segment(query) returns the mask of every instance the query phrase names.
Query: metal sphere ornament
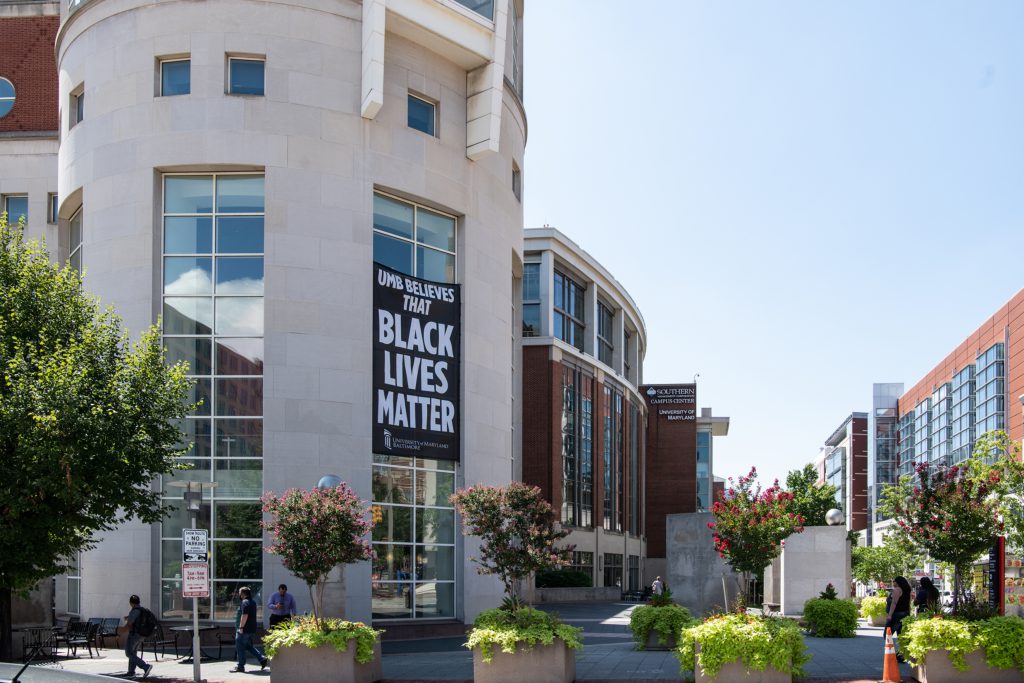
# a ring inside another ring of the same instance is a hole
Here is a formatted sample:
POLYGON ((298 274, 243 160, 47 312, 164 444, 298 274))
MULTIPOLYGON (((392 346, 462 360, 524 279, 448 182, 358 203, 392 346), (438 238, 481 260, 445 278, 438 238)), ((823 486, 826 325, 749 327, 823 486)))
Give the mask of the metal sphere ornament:
POLYGON ((341 484, 342 480, 338 475, 329 474, 321 477, 317 484, 317 488, 335 488, 341 484))
POLYGON ((826 523, 830 526, 837 526, 844 523, 844 515, 839 509, 833 508, 826 513, 825 518, 826 523))

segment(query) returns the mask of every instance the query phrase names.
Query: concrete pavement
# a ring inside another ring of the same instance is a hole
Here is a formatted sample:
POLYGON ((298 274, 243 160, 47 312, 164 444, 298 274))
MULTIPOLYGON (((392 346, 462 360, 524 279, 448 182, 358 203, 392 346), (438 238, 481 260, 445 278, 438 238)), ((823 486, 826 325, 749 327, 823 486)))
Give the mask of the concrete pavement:
MULTIPOLYGON (((545 610, 558 612, 564 622, 584 628, 584 648, 577 656, 577 682, 633 682, 692 679, 692 673, 681 671, 678 661, 671 652, 636 651, 628 628, 629 616, 635 603, 586 603, 541 606, 545 610)), ((463 683, 472 681, 472 654, 462 646, 463 638, 439 638, 408 641, 383 641, 383 676, 388 683, 440 682, 463 683)), ((860 683, 880 680, 883 660, 882 629, 863 625, 852 639, 805 638, 813 658, 806 668, 806 683, 860 683)), ((123 652, 105 648, 96 658, 80 657, 46 666, 71 671, 124 677, 128 663, 123 652)), ((261 672, 257 663, 251 660, 244 674, 231 673, 233 661, 211 661, 202 663, 202 677, 211 683, 254 683, 262 679, 269 683, 272 666, 261 672)), ((148 679, 160 683, 185 683, 192 680, 192 665, 168 656, 156 661, 148 651, 144 658, 155 665, 148 679)), ((900 670, 905 680, 913 680, 911 667, 903 663, 900 670)))

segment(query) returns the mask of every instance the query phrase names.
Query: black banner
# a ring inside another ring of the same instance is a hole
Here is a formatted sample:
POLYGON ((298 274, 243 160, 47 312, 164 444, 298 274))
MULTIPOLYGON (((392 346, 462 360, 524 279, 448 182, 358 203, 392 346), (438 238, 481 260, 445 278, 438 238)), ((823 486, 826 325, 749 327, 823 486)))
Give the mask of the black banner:
POLYGON ((412 277, 374 263, 373 316, 374 349, 373 354, 373 418, 372 445, 374 453, 459 461, 460 457, 460 341, 461 299, 459 285, 433 282, 412 277))

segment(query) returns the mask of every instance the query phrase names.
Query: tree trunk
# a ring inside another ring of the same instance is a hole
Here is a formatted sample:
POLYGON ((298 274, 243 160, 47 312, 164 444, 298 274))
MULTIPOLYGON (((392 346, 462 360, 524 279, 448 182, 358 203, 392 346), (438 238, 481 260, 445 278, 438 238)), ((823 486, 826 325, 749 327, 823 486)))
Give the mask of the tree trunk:
POLYGON ((0 587, 0 661, 13 661, 12 634, 12 593, 10 588, 6 587, 0 587))

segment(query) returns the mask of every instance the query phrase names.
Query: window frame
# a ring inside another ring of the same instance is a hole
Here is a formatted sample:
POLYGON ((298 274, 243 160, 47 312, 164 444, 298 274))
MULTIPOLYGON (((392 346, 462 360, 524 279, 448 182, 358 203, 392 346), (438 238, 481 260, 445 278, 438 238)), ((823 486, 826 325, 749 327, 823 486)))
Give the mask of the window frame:
POLYGON ((597 340, 597 359, 610 367, 614 367, 614 356, 615 346, 614 342, 615 310, 603 300, 599 298, 597 302, 597 328, 596 332, 597 340), (607 324, 608 330, 602 330, 607 324), (607 358, 603 357, 607 352, 607 358))
POLYGON ((68 220, 68 257, 67 262, 69 266, 81 275, 83 271, 83 265, 82 258, 83 250, 82 246, 84 241, 82 219, 82 208, 80 205, 68 220), (78 223, 78 238, 77 242, 72 242, 74 231, 73 229, 76 222, 78 223), (77 255, 77 264, 74 262, 77 255))
POLYGON ((435 138, 439 138, 439 106, 436 101, 423 95, 410 91, 407 94, 407 127, 418 131, 435 138), (429 131, 414 125, 411 114, 413 109, 410 106, 414 100, 430 107, 431 113, 431 122, 429 131))
POLYGON ((0 77, 0 81, 4 82, 10 86, 11 96, 0 95, 0 116, 1 120, 12 113, 15 107, 17 99, 17 89, 9 78, 4 77, 0 77), (3 107, 9 102, 11 107, 6 111, 2 111, 3 107))
POLYGON ((541 308, 540 279, 541 262, 525 262, 524 267, 521 291, 523 316, 522 321, 523 325, 522 334, 523 338, 535 338, 541 336, 542 332, 542 327, 540 317, 541 308), (537 279, 536 297, 526 297, 527 292, 526 288, 527 278, 526 272, 528 268, 532 271, 536 269, 537 279), (533 307, 538 313, 537 318, 538 326, 535 331, 527 331, 526 326, 526 313, 527 307, 533 307))
POLYGON ((266 97, 266 64, 267 60, 265 56, 247 55, 236 55, 228 54, 226 57, 226 74, 225 93, 232 96, 255 97, 266 97), (232 65, 236 62, 246 62, 259 63, 263 64, 261 89, 259 93, 249 92, 238 92, 233 89, 232 74, 232 65))
POLYGON ((58 193, 52 192, 47 195, 47 205, 48 217, 47 222, 50 224, 57 224, 59 221, 59 208, 58 193))
POLYGON ((191 55, 187 56, 158 58, 157 79, 157 97, 173 97, 191 94, 191 55), (183 62, 188 63, 188 77, 187 90, 183 92, 169 93, 165 93, 164 67, 168 64, 179 64, 183 62))
POLYGON ((24 213, 18 214, 19 216, 23 215, 27 224, 29 220, 29 195, 26 193, 11 193, 3 195, 3 202, 2 211, 7 214, 9 224, 14 224, 18 222, 12 215, 10 209, 10 203, 12 199, 17 199, 24 198, 25 202, 25 208, 24 213))
POLYGON ((552 335, 584 353, 587 327, 585 317, 578 317, 570 313, 564 306, 567 298, 575 298, 574 287, 580 297, 579 305, 580 313, 585 316, 587 287, 564 270, 557 267, 554 270, 553 280, 554 290, 552 298, 552 310, 555 317, 562 316, 562 335, 557 335, 552 329, 552 335), (579 341, 571 341, 566 338, 566 330, 574 325, 579 327, 579 341), (564 305, 560 307, 556 304, 557 292, 560 286, 559 278, 562 278, 561 289, 561 296, 564 305))
POLYGON ((522 173, 520 168, 514 160, 512 166, 512 192, 517 201, 522 202, 522 173))
POLYGON ((427 279, 418 270, 416 251, 418 247, 453 256, 453 279, 449 284, 457 284, 459 279, 459 259, 458 254, 459 218, 454 214, 412 201, 381 190, 374 189, 373 196, 379 196, 385 199, 407 205, 413 209, 412 238, 379 229, 374 225, 372 229, 372 236, 379 235, 397 240, 411 245, 413 254, 412 265, 413 272, 408 274, 421 279, 427 279), (452 220, 453 226, 454 250, 450 251, 420 240, 418 236, 419 230, 419 210, 439 215, 452 220))
POLYGON ((69 130, 73 128, 84 121, 84 113, 85 87, 84 82, 80 84, 69 93, 69 130))

